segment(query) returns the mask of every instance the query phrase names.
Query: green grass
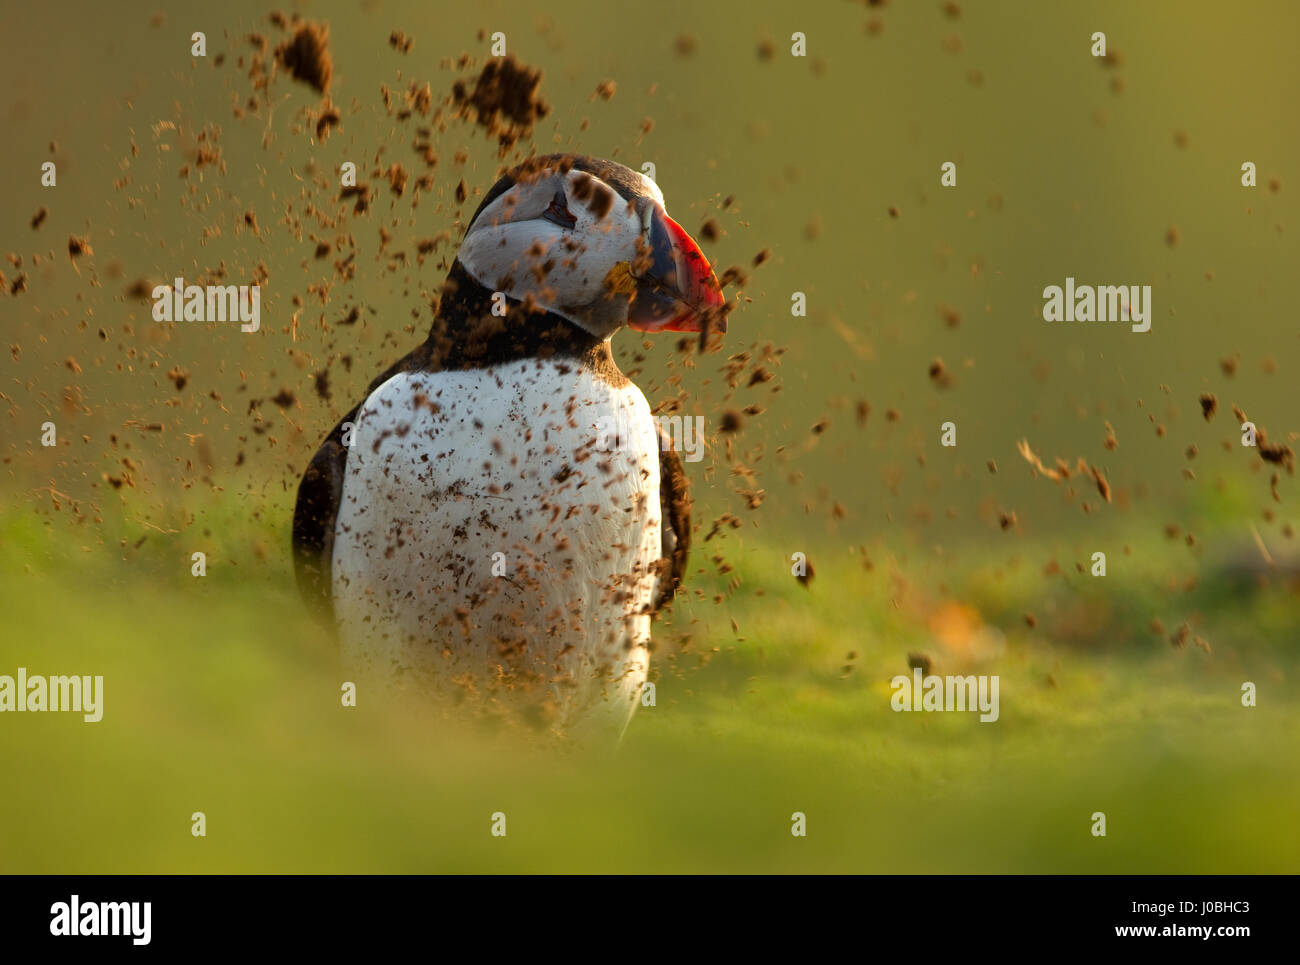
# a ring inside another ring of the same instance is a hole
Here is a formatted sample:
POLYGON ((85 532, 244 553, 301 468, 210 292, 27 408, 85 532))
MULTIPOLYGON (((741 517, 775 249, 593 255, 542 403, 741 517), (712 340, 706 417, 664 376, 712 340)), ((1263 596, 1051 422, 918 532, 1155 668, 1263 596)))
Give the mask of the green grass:
POLYGON ((788 576, 787 552, 751 538, 730 545, 731 574, 692 576, 699 593, 658 628, 657 707, 641 709, 617 750, 558 747, 449 722, 427 708, 393 703, 340 707, 342 671, 296 598, 275 506, 251 524, 241 500, 189 507, 197 520, 180 535, 142 528, 128 512, 94 526, 18 506, 0 516, 0 606, 5 614, 0 673, 93 673, 105 676, 105 719, 88 725, 71 713, 0 716, 0 872, 502 872, 509 871, 798 872, 1294 872, 1300 868, 1298 742, 1296 589, 1277 577, 1231 595, 1208 576, 1193 590, 1173 595, 1161 577, 1187 565, 1175 543, 1135 547, 1102 581, 1073 571, 1045 577, 1037 565, 996 566, 969 552, 944 564, 942 590, 920 562, 904 567, 878 547, 871 570, 855 555, 816 554, 817 577, 806 590, 788 576), (888 682, 914 650, 930 654, 937 670, 1000 674, 1001 719, 981 724, 974 715, 893 713, 888 682), (969 607, 977 622, 943 639, 935 615, 944 601, 969 607), (1193 616, 1212 650, 1168 645, 1176 620, 1193 616), (209 552, 209 576, 189 576, 189 553, 209 552), (1240 706, 1243 680, 1258 684, 1259 707, 1240 706), (193 811, 206 812, 207 838, 189 834, 193 811), (490 836, 490 815, 507 814, 507 837, 490 836), (1093 811, 1107 814, 1107 837, 1089 834, 1093 811), (794 811, 807 814, 807 838, 789 833, 794 811), (1153 614, 1166 620, 1162 637, 1147 629, 1153 614))

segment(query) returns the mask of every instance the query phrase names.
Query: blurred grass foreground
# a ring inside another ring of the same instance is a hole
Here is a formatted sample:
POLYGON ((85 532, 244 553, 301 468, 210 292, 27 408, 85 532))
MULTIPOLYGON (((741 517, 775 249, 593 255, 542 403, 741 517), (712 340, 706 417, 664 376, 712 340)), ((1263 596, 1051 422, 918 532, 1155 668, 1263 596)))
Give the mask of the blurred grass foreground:
MULTIPOLYGON (((1247 577, 1229 594, 1218 581, 1194 593, 1202 618, 1182 647, 1148 628, 1145 615, 1166 612, 1159 578, 1112 578, 1104 595, 1087 574, 1049 576, 1027 566, 998 572, 972 559, 953 563, 963 582, 943 602, 894 559, 823 554, 807 589, 791 578, 782 552, 761 542, 745 544, 727 578, 698 576, 701 592, 677 607, 655 659, 656 706, 640 708, 620 748, 590 750, 453 726, 416 705, 341 704, 338 660, 301 606, 285 560, 283 516, 251 533, 219 515, 220 504, 199 513, 194 528, 212 541, 206 578, 189 576, 189 537, 143 528, 126 517, 102 523, 120 538, 81 546, 62 519, 10 510, 0 520, 0 606, 5 614, 0 673, 103 673, 103 721, 84 724, 79 714, 10 713, 0 723, 0 871, 7 872, 1293 872, 1300 862, 1294 819, 1300 808, 1296 763, 1300 713, 1284 685, 1296 672, 1297 586, 1293 576, 1247 577), (935 671, 997 673, 1001 681, 1001 717, 981 724, 976 714, 894 713, 889 679, 907 670, 909 652, 932 659, 935 671), (1243 708, 1240 685, 1249 679, 1258 689, 1258 706, 1243 708), (708 597, 738 587, 724 613, 708 597), (806 815, 807 836, 791 835, 793 813, 806 815), (1106 814, 1107 836, 1093 836, 1093 813, 1106 814), (206 816, 206 837, 191 835, 193 813, 206 816), (490 834, 497 813, 505 814, 505 837, 490 834), (1115 627, 1135 627, 1132 640, 1115 637, 1115 627)), ((1168 552, 1157 546, 1131 549, 1153 574, 1177 572, 1168 552)))

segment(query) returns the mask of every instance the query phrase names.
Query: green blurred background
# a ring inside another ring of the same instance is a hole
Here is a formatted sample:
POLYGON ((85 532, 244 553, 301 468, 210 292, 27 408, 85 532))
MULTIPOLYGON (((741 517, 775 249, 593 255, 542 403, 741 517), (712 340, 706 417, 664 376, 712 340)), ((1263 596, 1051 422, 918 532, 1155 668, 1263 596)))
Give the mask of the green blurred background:
POLYGON ((1238 445, 1237 405, 1277 443, 1295 445, 1300 347, 1294 303, 1299 8, 1292 4, 967 3, 686 4, 310 3, 284 9, 329 25, 339 129, 316 141, 320 96, 280 70, 262 92, 249 77, 255 32, 279 44, 266 4, 30 5, 8 11, 0 41, 0 246, 6 280, 27 290, 0 298, 5 343, 0 478, 0 672, 105 674, 104 722, 50 714, 0 716, 0 871, 393 870, 1296 871, 1298 805, 1296 479, 1238 445), (714 429, 724 410, 763 407, 691 470, 700 522, 691 594, 657 630, 658 707, 641 709, 617 754, 553 748, 436 719, 422 707, 337 707, 341 669, 296 599, 286 548, 294 487, 318 441, 381 369, 421 338, 464 222, 507 161, 470 123, 394 117, 382 98, 428 82, 436 104, 483 63, 494 30, 518 59, 544 71, 540 92, 552 108, 520 150, 574 150, 655 168, 671 214, 694 234, 711 217, 722 232, 705 253, 749 275, 722 352, 682 361, 670 343, 619 335, 615 350, 654 403, 674 398, 714 429), (132 283, 198 279, 223 265, 230 284, 262 283, 262 328, 153 322, 132 283), (891 713, 888 684, 917 651, 943 671, 1000 674, 1002 720, 891 713), (1042 289, 1072 276, 1082 284, 1152 285, 1152 331, 1042 321, 1042 289), (1037 477, 1015 450, 1023 438, 1047 461, 1085 459, 1106 472, 1114 502, 1102 503, 1091 482, 1037 477), (366 214, 339 200, 335 169, 351 159, 375 191, 366 214), (433 187, 395 197, 376 174, 396 161, 433 187), (790 554, 807 552, 817 572, 807 589, 789 577, 790 554), (1105 580, 1078 570, 1099 549, 1110 558, 1105 580), (792 811, 809 814, 809 838, 789 835, 792 811), (333 264, 353 251, 356 277, 341 283, 333 264), (1107 33, 1109 61, 1089 56, 1094 31, 1107 33), (495 810, 510 818, 506 840, 487 834, 495 810), (208 814, 208 838, 189 836, 193 810, 208 814), (957 422, 957 448, 939 446, 939 425, 957 422), (1088 834, 1095 810, 1108 812, 1108 838, 1088 834), (192 31, 207 32, 208 57, 190 57, 192 31), (70 259, 68 236, 85 237, 94 253, 70 259), (411 146, 427 139, 439 160, 430 170, 411 146), (1259 685, 1260 706, 1240 707, 1245 680, 1259 685), (189 576, 194 551, 208 553, 209 576, 189 576), (38 185, 45 160, 58 164, 57 188, 38 185), (722 513, 742 524, 701 542, 722 513), (942 162, 957 164, 957 187, 939 187, 942 162), (790 317, 794 291, 808 294, 808 317, 790 317), (807 34, 807 57, 789 56, 792 32, 807 34), (1259 187, 1240 186, 1243 161, 1257 165, 1259 187), (1202 420, 1200 394, 1217 396, 1218 416, 1202 420), (39 445, 44 421, 58 426, 57 448, 39 445), (927 374, 939 358, 953 379, 945 388, 927 374), (405 55, 387 43, 397 29, 415 41, 405 55), (451 234, 422 259, 417 240, 451 234), (776 378, 747 385, 759 364, 776 378))

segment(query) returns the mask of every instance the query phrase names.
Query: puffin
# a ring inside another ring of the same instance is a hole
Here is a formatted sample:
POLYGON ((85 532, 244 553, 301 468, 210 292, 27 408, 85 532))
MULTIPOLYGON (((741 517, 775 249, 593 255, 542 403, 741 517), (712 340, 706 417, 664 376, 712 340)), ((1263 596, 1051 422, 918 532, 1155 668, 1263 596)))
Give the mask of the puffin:
POLYGON ((617 367, 610 342, 618 331, 697 333, 703 345, 726 330, 728 303, 700 247, 669 214, 655 181, 613 161, 572 154, 532 157, 503 175, 485 195, 468 224, 442 290, 428 338, 371 382, 367 395, 330 431, 301 477, 292 524, 294 569, 299 590, 335 633, 344 664, 381 688, 444 700, 454 713, 486 712, 566 735, 625 732, 647 679, 652 618, 670 603, 683 579, 691 540, 690 493, 680 456, 659 426, 642 391, 617 367))

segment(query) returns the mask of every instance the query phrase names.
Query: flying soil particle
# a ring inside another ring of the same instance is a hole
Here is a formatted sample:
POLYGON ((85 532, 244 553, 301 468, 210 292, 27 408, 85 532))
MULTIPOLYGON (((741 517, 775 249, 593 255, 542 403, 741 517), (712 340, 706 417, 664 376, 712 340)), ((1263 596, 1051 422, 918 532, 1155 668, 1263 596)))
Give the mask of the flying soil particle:
POLYGON ((79 238, 75 236, 69 236, 68 249, 70 259, 74 260, 81 255, 93 255, 93 251, 86 238, 79 238))
POLYGON ((519 139, 530 135, 536 122, 548 115, 551 107, 538 93, 543 71, 531 69, 511 55, 488 60, 473 82, 472 90, 464 79, 456 81, 452 91, 453 101, 462 118, 471 120, 497 139, 503 152, 510 149, 519 139))
POLYGON ((48 215, 48 209, 42 206, 35 214, 31 220, 30 225, 33 231, 39 229, 46 219, 48 215))
POLYGON ((332 130, 340 126, 342 118, 341 113, 332 106, 324 110, 318 118, 315 131, 317 140, 324 142, 332 130))
POLYGON ((1112 495, 1110 485, 1101 470, 1094 466, 1087 467, 1097 486, 1099 493, 1105 500, 1108 503, 1112 502, 1112 495))
POLYGON ((700 229, 701 236, 704 240, 712 243, 717 241, 720 235, 720 229, 718 224, 715 219, 710 218, 703 223, 700 229))
POLYGON ((1205 421, 1210 422, 1213 418, 1217 410, 1217 398, 1212 394, 1207 393, 1200 396, 1200 403, 1205 421))
POLYGON ((328 49, 329 30, 327 25, 306 22, 300 27, 293 38, 276 49, 276 57, 294 78, 306 83, 322 94, 328 92, 333 70, 332 58, 328 49))
POLYGON ((394 195, 401 197, 404 193, 408 178, 408 174, 400 163, 394 162, 390 167, 386 173, 391 189, 394 195))
POLYGON ((359 184, 342 188, 339 199, 344 200, 355 197, 354 214, 361 214, 369 208, 370 189, 368 184, 359 184))
POLYGON ((1274 445, 1267 442, 1262 430, 1257 433, 1257 444, 1260 456, 1266 462, 1285 466, 1289 472, 1294 472, 1294 453, 1290 447, 1280 444, 1274 445))
POLYGON ((612 192, 585 173, 580 173, 575 180, 574 196, 579 200, 585 202, 587 208, 597 220, 604 219, 613 208, 615 197, 612 192))
POLYGON ((805 557, 802 572, 796 574, 797 581, 806 588, 815 577, 815 570, 811 561, 805 557))
POLYGON ((741 288, 747 287, 748 281, 748 275, 738 266, 728 266, 719 279, 719 283, 722 287, 735 286, 741 288))
POLYGON ((909 652, 907 656, 908 667, 913 670, 917 669, 921 670, 923 677, 932 673, 933 663, 932 659, 929 655, 922 652, 909 652))
POLYGON ((947 370, 944 361, 940 358, 936 358, 929 367, 928 371, 929 377, 936 387, 941 388, 948 388, 952 383, 952 379, 951 375, 947 370))

